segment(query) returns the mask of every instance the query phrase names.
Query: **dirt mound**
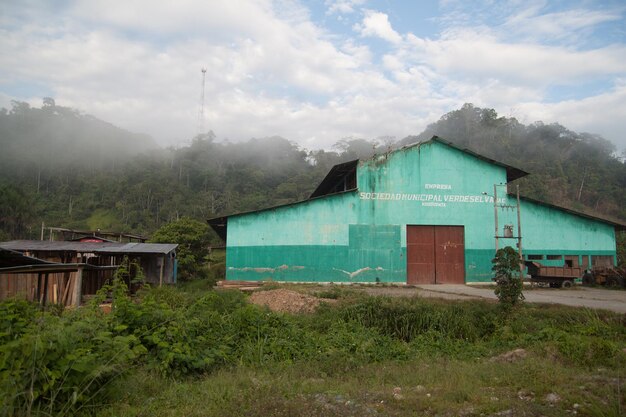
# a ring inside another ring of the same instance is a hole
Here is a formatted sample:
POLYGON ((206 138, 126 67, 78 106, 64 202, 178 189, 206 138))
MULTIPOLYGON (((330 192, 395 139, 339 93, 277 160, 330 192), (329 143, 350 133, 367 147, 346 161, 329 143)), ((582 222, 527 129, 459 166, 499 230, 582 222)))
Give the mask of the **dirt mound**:
POLYGON ((275 289, 277 290, 260 291, 254 292, 250 297, 250 302, 257 305, 266 305, 270 310, 278 312, 301 313, 311 313, 318 307, 321 302, 334 302, 337 300, 327 300, 285 289, 275 289))

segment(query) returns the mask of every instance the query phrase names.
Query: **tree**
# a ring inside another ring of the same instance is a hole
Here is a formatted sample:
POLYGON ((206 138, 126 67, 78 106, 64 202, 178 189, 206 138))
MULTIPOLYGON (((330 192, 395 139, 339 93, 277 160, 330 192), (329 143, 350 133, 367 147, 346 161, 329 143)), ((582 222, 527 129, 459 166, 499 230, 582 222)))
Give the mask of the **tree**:
POLYGON ((509 309, 524 299, 522 291, 522 282, 519 276, 519 255, 512 247, 508 246, 498 250, 492 262, 496 280, 497 286, 494 292, 498 298, 501 304, 505 309, 509 309))
POLYGON ((207 224, 187 217, 184 217, 176 221, 167 224, 163 226, 155 232, 150 241, 153 243, 176 243, 179 245, 177 249, 177 255, 179 271, 180 280, 188 280, 201 274, 204 261, 205 261, 208 254, 208 248, 210 241, 209 232, 209 228, 207 224))

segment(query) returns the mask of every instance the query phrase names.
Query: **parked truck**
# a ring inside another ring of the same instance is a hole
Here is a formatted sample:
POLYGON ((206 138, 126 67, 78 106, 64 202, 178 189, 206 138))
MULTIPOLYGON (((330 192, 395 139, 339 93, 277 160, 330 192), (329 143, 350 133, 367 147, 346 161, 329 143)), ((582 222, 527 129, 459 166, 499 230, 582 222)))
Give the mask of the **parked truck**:
POLYGON ((531 277, 531 281, 538 283, 549 284, 550 287, 555 288, 568 288, 574 285, 574 280, 580 278, 584 275, 584 269, 580 267, 560 266, 562 267, 546 266, 534 261, 525 261, 525 264, 531 277))
POLYGON ((532 282, 543 284, 548 284, 553 288, 568 288, 574 285, 575 279, 582 279, 583 285, 602 285, 608 287, 619 287, 626 288, 626 269, 615 267, 597 266, 587 270, 581 267, 575 266, 546 266, 534 261, 524 261, 532 282))

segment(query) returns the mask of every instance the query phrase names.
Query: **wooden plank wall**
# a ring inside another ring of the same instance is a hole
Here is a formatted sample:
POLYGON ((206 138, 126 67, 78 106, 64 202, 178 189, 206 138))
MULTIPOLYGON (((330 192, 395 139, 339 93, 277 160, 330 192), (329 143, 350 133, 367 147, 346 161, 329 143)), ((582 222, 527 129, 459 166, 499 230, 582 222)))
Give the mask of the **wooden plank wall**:
POLYGON ((26 299, 30 301, 34 301, 43 302, 45 297, 45 304, 62 304, 67 305, 72 303, 72 291, 77 272, 61 272, 57 273, 48 273, 47 286, 44 286, 46 279, 46 274, 31 273, 11 274, 0 274, 0 300, 15 298, 26 299), (42 285, 38 294, 38 283, 42 285))
MULTIPOLYGON (((66 305, 73 304, 73 290, 77 272, 66 272, 48 273, 47 289, 44 289, 45 273, 30 273, 12 274, 0 273, 0 300, 16 297, 29 300, 42 302, 45 293, 45 304, 55 304, 60 303, 66 305), (38 281, 42 285, 38 295, 38 281)), ((113 278, 114 270, 92 270, 84 269, 81 290, 82 295, 94 295, 109 280, 113 278)), ((78 259, 74 257, 63 259, 57 254, 40 252, 35 255, 41 259, 58 262, 62 261, 69 262, 87 262, 92 265, 101 266, 117 265, 123 260, 123 255, 104 255, 92 257, 82 257, 78 259)), ((152 285, 158 285, 160 272, 159 256, 149 255, 141 256, 140 262, 147 281, 152 285)), ((164 271, 164 283, 172 282, 173 270, 173 261, 166 256, 166 267, 164 271)))
MULTIPOLYGON (((47 286, 45 286, 45 278, 46 274, 31 273, 13 274, 0 274, 0 300, 5 300, 11 298, 16 298, 25 299, 32 301, 44 302, 44 294, 45 296, 45 304, 58 304, 69 305, 73 304, 73 292, 77 271, 70 272, 48 273, 47 286), (38 281, 42 285, 38 295, 38 281)), ((110 270, 83 270, 83 279, 81 291, 82 295, 94 295, 112 276, 114 271, 110 270)))

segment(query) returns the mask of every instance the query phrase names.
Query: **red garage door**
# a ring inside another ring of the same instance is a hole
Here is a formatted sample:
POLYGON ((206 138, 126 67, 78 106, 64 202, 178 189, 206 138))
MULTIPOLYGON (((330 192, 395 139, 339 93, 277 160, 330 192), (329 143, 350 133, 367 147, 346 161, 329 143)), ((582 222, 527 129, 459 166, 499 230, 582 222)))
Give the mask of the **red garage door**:
POLYGON ((463 284, 465 280, 464 261, 464 226, 407 226, 407 284, 463 284))

